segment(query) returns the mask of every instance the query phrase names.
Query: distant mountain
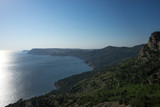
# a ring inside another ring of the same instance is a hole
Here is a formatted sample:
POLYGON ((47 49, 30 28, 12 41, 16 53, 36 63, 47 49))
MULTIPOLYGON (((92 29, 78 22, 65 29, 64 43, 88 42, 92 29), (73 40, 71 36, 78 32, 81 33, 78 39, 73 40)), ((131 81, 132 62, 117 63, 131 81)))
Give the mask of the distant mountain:
POLYGON ((21 52, 27 52, 27 53, 31 50, 24 50, 21 52))
POLYGON ((138 46, 130 47, 117 47, 109 46, 102 49, 60 49, 56 48, 48 49, 32 49, 32 50, 28 52, 28 54, 43 55, 63 56, 74 56, 85 60, 86 62, 87 63, 94 68, 98 67, 102 68, 102 66, 105 67, 107 67, 111 65, 116 64, 128 58, 134 57, 137 56, 142 46, 143 45, 136 45, 138 46))
POLYGON ((136 57, 138 54, 142 46, 143 45, 138 45, 136 46, 128 48, 130 47, 117 47, 109 46, 102 49, 90 51, 91 52, 87 52, 86 57, 87 55, 86 61, 87 63, 95 68, 101 69, 106 67, 120 63, 120 62, 129 58, 136 57))
MULTIPOLYGON (((100 72, 95 73, 95 74, 76 83, 70 86, 66 89, 62 87, 45 95, 27 100, 21 100, 14 104, 9 105, 8 107, 64 107, 106 107, 104 106, 111 107, 131 107, 160 107, 160 44, 160 32, 153 32, 147 44, 143 46, 138 56, 138 57, 127 59, 129 60, 123 61, 117 65, 104 69, 100 72)), ((78 75, 77 78, 80 76, 82 75, 78 75)))
POLYGON ((36 48, 31 50, 27 53, 29 54, 40 55, 46 55, 61 56, 65 56, 72 53, 73 54, 77 52, 83 53, 84 52, 92 51, 92 49, 68 49, 54 48, 50 48, 42 49, 36 48))

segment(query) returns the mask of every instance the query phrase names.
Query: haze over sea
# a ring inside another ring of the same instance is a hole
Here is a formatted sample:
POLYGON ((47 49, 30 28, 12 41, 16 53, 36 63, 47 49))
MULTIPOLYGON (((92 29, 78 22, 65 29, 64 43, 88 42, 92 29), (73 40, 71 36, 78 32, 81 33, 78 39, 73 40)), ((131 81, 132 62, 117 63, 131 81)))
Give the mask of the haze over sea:
POLYGON ((86 64, 85 64, 83 60, 74 57, 68 56, 63 56, 59 57, 59 56, 38 55, 32 55, 28 54, 25 52, 18 52, 4 51, 0 51, 0 107, 3 107, 8 104, 13 103, 22 98, 23 99, 31 98, 32 97, 41 95, 56 88, 53 84, 54 82, 58 80, 72 75, 77 74, 91 70, 91 68, 86 64))

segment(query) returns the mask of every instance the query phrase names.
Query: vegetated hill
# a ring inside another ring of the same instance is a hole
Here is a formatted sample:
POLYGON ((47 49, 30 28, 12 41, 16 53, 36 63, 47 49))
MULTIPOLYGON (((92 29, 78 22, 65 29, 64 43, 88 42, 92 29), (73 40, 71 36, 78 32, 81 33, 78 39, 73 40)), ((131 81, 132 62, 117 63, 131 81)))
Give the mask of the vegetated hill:
POLYGON ((142 46, 143 45, 136 45, 138 46, 130 47, 117 47, 109 46, 102 49, 55 49, 57 48, 49 49, 32 49, 32 50, 28 52, 28 54, 43 55, 63 56, 74 56, 82 59, 86 61, 86 63, 87 63, 94 68, 104 68, 114 64, 116 64, 128 58, 134 57, 137 56, 142 46))
POLYGON ((24 100, 26 101, 21 100, 14 104, 7 106, 10 107, 94 107, 106 106, 109 107, 115 106, 119 107, 123 106, 140 107, 159 107, 160 105, 160 32, 153 32, 149 40, 148 44, 144 45, 140 52, 138 58, 132 58, 128 60, 122 62, 118 65, 109 68, 102 71, 103 72, 98 72, 93 76, 89 78, 84 79, 75 84, 75 85, 68 88, 67 91, 63 92, 62 91, 58 92, 58 90, 42 96, 33 98, 29 100, 24 100))
POLYGON ((136 45, 138 46, 130 47, 117 47, 109 46, 102 49, 96 49, 92 50, 86 49, 55 49, 57 48, 49 49, 33 49, 28 53, 30 54, 41 55, 45 55, 62 56, 74 56, 85 60, 86 63, 94 68, 92 71, 86 72, 76 75, 71 76, 60 80, 54 83, 54 85, 58 88, 62 88, 67 90, 68 88, 69 87, 73 85, 79 81, 83 79, 88 78, 94 75, 96 72, 103 71, 103 69, 104 69, 112 65, 113 65, 117 64, 126 59, 129 58, 133 57, 138 56, 138 54, 142 46, 143 45, 136 45))
POLYGON ((102 71, 102 69, 107 67, 113 65, 120 63, 122 61, 132 57, 136 57, 140 51, 140 50, 142 46, 143 45, 138 45, 136 46, 128 48, 130 47, 117 47, 109 46, 99 50, 94 50, 90 52, 87 52, 87 56, 86 61, 87 63, 95 68, 101 69, 102 71))
POLYGON ((42 49, 36 48, 31 50, 27 53, 29 54, 42 55, 46 55, 61 56, 66 56, 67 54, 67 57, 70 53, 70 56, 74 54, 77 54, 79 52, 80 53, 84 53, 90 51, 92 51, 92 49, 68 49, 54 48, 50 48, 42 49))
POLYGON ((78 54, 75 54, 80 52, 72 52, 67 55, 71 55, 72 53, 72 56, 81 57, 79 55, 83 55, 83 59, 85 55, 86 62, 95 67, 94 68, 92 71, 86 72, 76 75, 71 76, 60 80, 54 83, 57 88, 69 89, 67 88, 73 85, 79 81, 83 79, 88 78, 92 76, 97 72, 101 72, 102 71, 108 67, 112 65, 118 64, 120 62, 128 58, 134 57, 139 55, 138 54, 142 45, 138 45, 130 48, 126 47, 114 47, 110 46, 102 49, 89 51, 84 54, 82 53, 78 54))

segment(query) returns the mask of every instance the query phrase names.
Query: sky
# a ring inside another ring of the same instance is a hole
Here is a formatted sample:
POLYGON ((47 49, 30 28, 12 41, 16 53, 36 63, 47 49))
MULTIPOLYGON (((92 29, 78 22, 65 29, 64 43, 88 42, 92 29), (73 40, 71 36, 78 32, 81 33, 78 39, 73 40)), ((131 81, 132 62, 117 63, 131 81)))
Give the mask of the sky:
POLYGON ((107 46, 119 46, 117 47, 126 46, 130 47, 132 46, 147 43, 149 37, 152 32, 156 31, 160 31, 160 0, 0 0, 0 50, 20 50, 36 48, 77 48, 92 49, 103 48, 107 46))

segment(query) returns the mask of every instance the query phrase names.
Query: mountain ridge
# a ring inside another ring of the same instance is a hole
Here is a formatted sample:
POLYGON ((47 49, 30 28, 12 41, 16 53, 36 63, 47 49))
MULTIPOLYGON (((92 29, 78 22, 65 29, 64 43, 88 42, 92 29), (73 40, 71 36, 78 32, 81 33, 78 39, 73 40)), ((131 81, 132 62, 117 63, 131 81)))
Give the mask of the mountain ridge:
MULTIPOLYGON (((140 50, 143 45, 144 44, 138 45, 131 47, 122 47, 108 46, 101 49, 65 49, 55 48, 39 49, 38 48, 30 50, 28 53, 29 54, 40 55, 44 55, 61 56, 72 56, 77 57, 81 59, 85 60, 86 63, 93 68, 97 68, 95 67, 100 66, 96 64, 103 63, 107 65, 108 62, 108 65, 109 66, 115 64, 116 64, 127 58, 132 57, 133 57, 137 56, 140 50), (119 57, 118 55, 118 60, 114 59, 115 62, 112 64, 110 63, 114 56, 115 58, 118 50, 120 55, 119 57), (107 62, 103 60, 107 60, 109 61, 107 62), (112 59, 108 59, 111 58, 112 56, 112 59), (123 58, 120 58, 121 57, 123 58)), ((102 69, 102 66, 101 67, 102 69)))

